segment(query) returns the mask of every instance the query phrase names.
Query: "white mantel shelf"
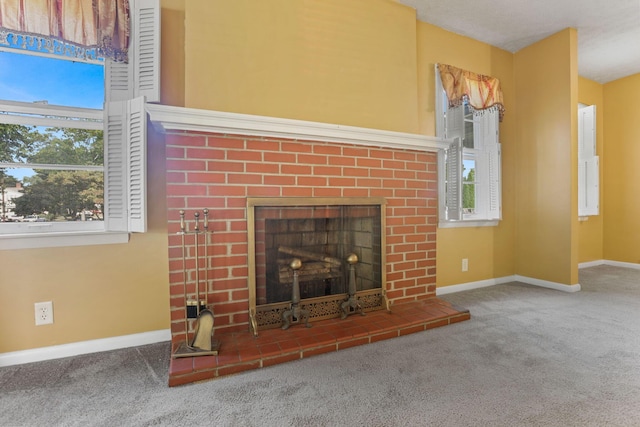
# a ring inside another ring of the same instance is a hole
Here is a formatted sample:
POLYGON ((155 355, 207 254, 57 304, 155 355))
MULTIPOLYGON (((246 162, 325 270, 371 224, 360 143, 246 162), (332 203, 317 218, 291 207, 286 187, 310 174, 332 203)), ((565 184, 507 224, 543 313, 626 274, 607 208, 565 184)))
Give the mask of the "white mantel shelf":
POLYGON ((429 152, 436 152, 449 146, 449 142, 444 139, 416 134, 307 121, 243 114, 152 104, 147 104, 146 109, 154 126, 164 132, 179 131, 205 132, 238 135, 284 138, 298 140, 311 140, 329 142, 347 143, 356 145, 415 150, 429 152))

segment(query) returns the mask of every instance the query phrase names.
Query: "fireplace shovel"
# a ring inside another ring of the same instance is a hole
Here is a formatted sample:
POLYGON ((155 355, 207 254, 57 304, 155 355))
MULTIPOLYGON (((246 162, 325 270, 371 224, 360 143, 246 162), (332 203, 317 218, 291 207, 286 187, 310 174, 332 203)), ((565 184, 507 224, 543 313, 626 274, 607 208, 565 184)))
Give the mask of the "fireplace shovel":
POLYGON ((200 311, 197 320, 197 324, 193 340, 190 345, 193 349, 208 351, 212 351, 212 333, 214 322, 214 317, 212 311, 207 308, 200 311))

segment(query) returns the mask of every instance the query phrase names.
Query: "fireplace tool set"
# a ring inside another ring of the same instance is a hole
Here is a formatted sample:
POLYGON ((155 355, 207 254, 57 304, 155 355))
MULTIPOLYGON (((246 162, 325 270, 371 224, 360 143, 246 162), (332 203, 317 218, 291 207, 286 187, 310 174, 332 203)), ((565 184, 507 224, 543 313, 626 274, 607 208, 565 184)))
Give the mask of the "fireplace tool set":
POLYGON ((221 343, 213 337, 214 314, 208 306, 208 289, 209 285, 208 274, 208 257, 209 225, 208 210, 204 208, 202 230, 200 226, 200 212, 194 212, 194 230, 189 232, 185 218, 185 211, 180 209, 180 229, 182 252, 183 278, 183 290, 185 302, 185 341, 181 343, 173 356, 175 358, 211 355, 217 355, 221 343), (195 280, 195 300, 187 295, 187 287, 188 277, 186 261, 188 247, 184 237, 190 234, 194 234, 195 280), (201 263, 199 235, 204 235, 205 284, 201 299, 200 267, 201 263), (189 341, 189 319, 196 319, 196 325, 193 339, 189 341))

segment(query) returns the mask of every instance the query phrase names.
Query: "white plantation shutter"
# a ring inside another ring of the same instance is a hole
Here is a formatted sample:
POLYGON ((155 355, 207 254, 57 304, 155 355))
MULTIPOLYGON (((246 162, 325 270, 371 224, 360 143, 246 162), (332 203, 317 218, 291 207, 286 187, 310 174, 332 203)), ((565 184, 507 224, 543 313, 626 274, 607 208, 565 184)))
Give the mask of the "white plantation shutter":
POLYGON ((499 141, 499 115, 498 111, 494 109, 484 111, 481 115, 483 138, 483 150, 485 154, 486 162, 485 167, 487 171, 488 202, 487 211, 487 219, 492 220, 501 219, 501 147, 499 141))
POLYGON ((107 61, 105 69, 106 91, 107 102, 128 100, 140 96, 146 96, 147 102, 160 102, 160 10, 158 0, 137 0, 131 2, 131 39, 129 49, 129 63, 119 63, 107 61))
POLYGON ((578 212, 579 216, 590 216, 599 214, 599 159, 596 155, 596 106, 594 105, 578 109, 578 212))
POLYGON ((446 112, 445 125, 446 131, 445 138, 450 139, 458 138, 462 139, 464 136, 464 106, 459 106, 457 107, 452 107, 448 108, 446 112))
POLYGON ((490 147, 498 143, 499 123, 499 118, 498 111, 494 109, 490 109, 479 113, 482 130, 482 137, 484 144, 484 148, 490 147))
POLYGON ((106 102, 129 100, 133 97, 133 74, 130 70, 131 64, 116 62, 110 60, 106 60, 105 69, 105 80, 106 86, 105 94, 106 102))
POLYGON ((586 183, 586 161, 579 159, 578 164, 578 212, 579 216, 586 216, 586 203, 587 199, 586 194, 586 186, 583 184, 586 183))
POLYGON ((445 214, 447 220, 462 220, 462 184, 461 180, 462 166, 462 142, 459 136, 449 146, 445 154, 446 169, 445 194, 444 206, 445 214))
POLYGON ((135 3, 135 12, 133 16, 135 23, 134 44, 134 79, 135 97, 141 96, 145 96, 147 102, 160 102, 160 9, 158 0, 137 0, 135 3))
POLYGON ((487 215, 487 219, 491 220, 502 219, 501 200, 501 149, 500 144, 496 144, 495 150, 487 152, 488 159, 489 179, 489 202, 487 215))
POLYGON ((586 207, 587 205, 586 214, 589 215, 599 215, 599 156, 595 156, 588 160, 587 159, 586 168, 586 187, 587 189, 586 194, 587 200, 586 207))
POLYGON ((446 164, 445 199, 444 203, 445 217, 448 220, 462 220, 462 176, 463 146, 462 141, 464 130, 464 125, 463 106, 448 108, 446 112, 445 125, 446 138, 455 140, 446 151, 445 158, 446 164))
POLYGON ((105 115, 106 130, 105 141, 105 222, 107 231, 146 232, 146 117, 144 96, 128 101, 115 101, 108 104, 105 115))
POLYGON ((107 231, 128 231, 126 183, 127 177, 126 164, 127 150, 126 146, 127 134, 126 120, 127 110, 127 101, 116 101, 106 104, 105 113, 105 132, 104 136, 105 146, 104 169, 105 180, 104 185, 105 204, 104 208, 105 218, 105 226, 107 231))
POLYGON ((128 199, 128 227, 130 232, 146 232, 146 122, 145 101, 145 97, 139 97, 127 102, 127 107, 128 111, 127 118, 127 157, 128 189, 127 195, 128 199))
POLYGON ((578 199, 578 206, 579 216, 593 216, 599 214, 599 156, 594 156, 588 159, 579 160, 578 171, 578 180, 579 184, 578 199))
POLYGON ((105 115, 105 223, 107 231, 146 232, 146 121, 145 102, 160 102, 159 61, 160 43, 160 9, 158 0, 131 0, 131 42, 129 48, 129 60, 127 64, 108 61, 105 68, 106 90, 105 115))
POLYGON ((579 109, 578 113, 579 115, 578 121, 579 129, 579 148, 578 153, 579 157, 584 159, 592 157, 596 155, 596 129, 595 125, 596 113, 596 106, 592 105, 579 109))

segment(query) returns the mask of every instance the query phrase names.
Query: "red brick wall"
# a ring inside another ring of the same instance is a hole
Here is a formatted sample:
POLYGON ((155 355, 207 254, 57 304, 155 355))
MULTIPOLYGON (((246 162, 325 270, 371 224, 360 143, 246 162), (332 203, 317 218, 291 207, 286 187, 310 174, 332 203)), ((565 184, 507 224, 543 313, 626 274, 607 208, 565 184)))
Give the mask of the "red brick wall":
MULTIPOLYGON (((213 307, 216 333, 248 329, 248 287, 246 197, 384 197, 387 201, 386 217, 387 295, 392 304, 435 296, 437 181, 435 153, 321 142, 197 133, 175 133, 166 135, 170 280, 172 333, 176 341, 184 341, 185 320, 183 291, 184 279, 179 210, 185 210, 189 230, 193 229, 194 212, 209 208, 208 267, 203 256, 199 272, 203 292, 206 278, 209 283, 209 302, 213 307)), ((187 292, 193 295, 195 288, 194 234, 187 234, 186 239, 187 292)), ((205 250, 204 235, 200 235, 200 256, 205 250)))

